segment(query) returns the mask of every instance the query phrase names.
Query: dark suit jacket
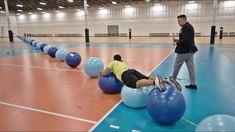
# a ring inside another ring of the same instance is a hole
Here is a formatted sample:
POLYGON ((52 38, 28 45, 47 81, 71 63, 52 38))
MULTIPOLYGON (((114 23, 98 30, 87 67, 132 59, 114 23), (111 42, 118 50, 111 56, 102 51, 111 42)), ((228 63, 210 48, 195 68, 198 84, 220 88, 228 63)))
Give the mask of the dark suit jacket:
POLYGON ((194 29, 192 25, 190 23, 186 22, 182 27, 179 34, 179 41, 175 44, 177 45, 175 51, 176 53, 181 54, 185 53, 196 52, 198 50, 196 46, 195 47, 194 36, 194 29))

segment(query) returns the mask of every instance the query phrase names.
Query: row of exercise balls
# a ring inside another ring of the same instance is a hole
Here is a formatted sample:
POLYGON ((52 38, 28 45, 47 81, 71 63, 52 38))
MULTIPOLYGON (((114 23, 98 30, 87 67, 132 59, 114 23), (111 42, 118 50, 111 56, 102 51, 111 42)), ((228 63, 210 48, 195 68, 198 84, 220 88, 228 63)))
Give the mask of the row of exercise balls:
MULTIPOLYGON (((55 47, 35 41, 36 40, 30 40, 30 39, 25 37, 21 37, 24 41, 30 44, 31 46, 36 47, 36 50, 40 50, 45 53, 54 58, 55 56, 58 60, 63 61, 65 61, 67 65, 68 65, 73 68, 77 67, 81 62, 81 57, 78 53, 74 52, 72 52, 68 53, 68 51, 64 49, 58 49, 55 47)), ((86 61, 84 65, 84 70, 87 75, 91 77, 98 77, 99 73, 104 69, 104 65, 101 59, 100 59, 96 57, 89 57, 86 61)))
POLYGON ((73 68, 76 68, 81 62, 81 55, 80 57, 79 53, 73 52, 68 52, 67 50, 63 49, 58 49, 55 47, 39 42, 38 42, 34 40, 30 40, 26 38, 25 37, 25 41, 28 42, 31 46, 36 47, 36 50, 40 50, 46 54, 50 55, 49 56, 54 58, 55 56, 58 60, 63 61, 65 61, 67 65, 73 68))
POLYGON ((55 47, 39 42, 36 41, 28 38, 27 37, 23 37, 19 36, 20 40, 21 39, 32 46, 36 48, 36 50, 40 50, 45 53, 52 57, 56 57, 57 59, 61 61, 65 61, 67 65, 73 68, 76 68, 81 62, 81 55, 80 57, 79 53, 73 52, 68 52, 67 50, 63 49, 58 49, 55 47))
MULTIPOLYGON (((65 61, 67 65, 68 65, 73 68, 77 67, 80 64, 81 60, 81 56, 77 53, 76 52, 72 52, 68 53, 68 51, 63 49, 58 49, 55 47, 45 44, 38 42, 34 40, 30 40, 29 43, 38 50, 40 50, 52 57, 56 57, 57 59, 61 61, 65 61)), ((99 73, 104 69, 104 65, 100 58, 94 57, 89 57, 86 61, 84 66, 84 70, 87 75, 91 77, 98 77, 99 73)))
MULTIPOLYGON (((52 57, 56 57, 58 60, 62 61, 66 61, 66 64, 73 68, 77 67, 80 63, 81 62, 81 58, 79 54, 74 52, 72 53, 68 53, 68 51, 63 49, 58 49, 55 47, 51 46, 43 45, 44 46, 43 51, 48 54, 52 57)), ((101 59, 100 59, 96 57, 89 57, 86 61, 84 66, 84 70, 87 75, 91 77, 98 77, 99 73, 104 69, 104 65, 101 59)), ((35 44, 36 47, 38 47, 42 46, 42 43, 36 43, 36 45, 34 40, 33 45, 35 44)))

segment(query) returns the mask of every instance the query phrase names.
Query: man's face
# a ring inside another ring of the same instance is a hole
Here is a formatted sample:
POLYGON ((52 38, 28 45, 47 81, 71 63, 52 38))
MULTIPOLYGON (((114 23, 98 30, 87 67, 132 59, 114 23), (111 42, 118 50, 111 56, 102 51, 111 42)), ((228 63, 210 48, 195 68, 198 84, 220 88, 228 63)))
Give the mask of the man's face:
POLYGON ((185 24, 186 20, 183 18, 178 18, 178 22, 179 26, 183 26, 185 24))

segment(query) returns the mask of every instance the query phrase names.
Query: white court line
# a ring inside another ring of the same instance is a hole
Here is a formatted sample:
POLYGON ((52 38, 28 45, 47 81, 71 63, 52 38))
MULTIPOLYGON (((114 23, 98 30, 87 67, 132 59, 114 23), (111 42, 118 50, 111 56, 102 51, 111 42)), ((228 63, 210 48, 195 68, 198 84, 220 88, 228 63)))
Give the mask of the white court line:
POLYGON ((32 108, 19 105, 9 103, 5 102, 1 102, 0 100, 0 104, 9 106, 18 108, 27 110, 37 112, 46 114, 51 115, 52 115, 60 117, 74 120, 79 121, 85 122, 88 123, 95 124, 98 122, 94 121, 85 119, 76 117, 63 114, 55 113, 56 112, 51 112, 43 110, 32 108))
POLYGON ((183 120, 197 127, 198 125, 194 123, 187 119, 183 118, 182 117, 183 120))
POLYGON ((115 129, 119 129, 121 127, 114 125, 110 125, 110 127, 115 129))
MULTIPOLYGON (((149 71, 151 72, 147 74, 149 75, 155 70, 168 58, 174 51, 173 49, 168 56, 164 58, 164 60, 160 63, 151 71, 149 71)), ((153 57, 153 59, 154 59, 154 58, 153 57)))
MULTIPOLYGON (((121 100, 111 109, 97 122, 89 131, 90 132, 91 132, 106 118, 119 104, 123 101, 121 100)), ((164 60, 160 63, 151 71, 146 75, 149 75, 161 65, 174 51, 173 49, 171 53, 170 51, 170 54, 164 58, 164 60)))
POLYGON ((134 130, 134 129, 130 132, 142 132, 139 130, 134 130))
POLYGON ((10 64, 1 64, 0 62, 0 66, 4 66, 19 67, 27 68, 38 69, 53 70, 69 71, 84 72, 83 70, 68 69, 60 68, 53 68, 47 67, 33 66, 20 65, 10 64))

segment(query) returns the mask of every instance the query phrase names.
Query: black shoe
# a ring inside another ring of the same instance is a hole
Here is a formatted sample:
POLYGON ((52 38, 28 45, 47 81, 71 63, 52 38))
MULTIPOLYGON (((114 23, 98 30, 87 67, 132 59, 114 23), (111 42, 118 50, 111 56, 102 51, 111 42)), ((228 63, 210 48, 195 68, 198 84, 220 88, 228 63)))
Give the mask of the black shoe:
POLYGON ((197 89, 197 85, 195 85, 189 84, 191 85, 187 85, 184 87, 192 89, 197 89))

